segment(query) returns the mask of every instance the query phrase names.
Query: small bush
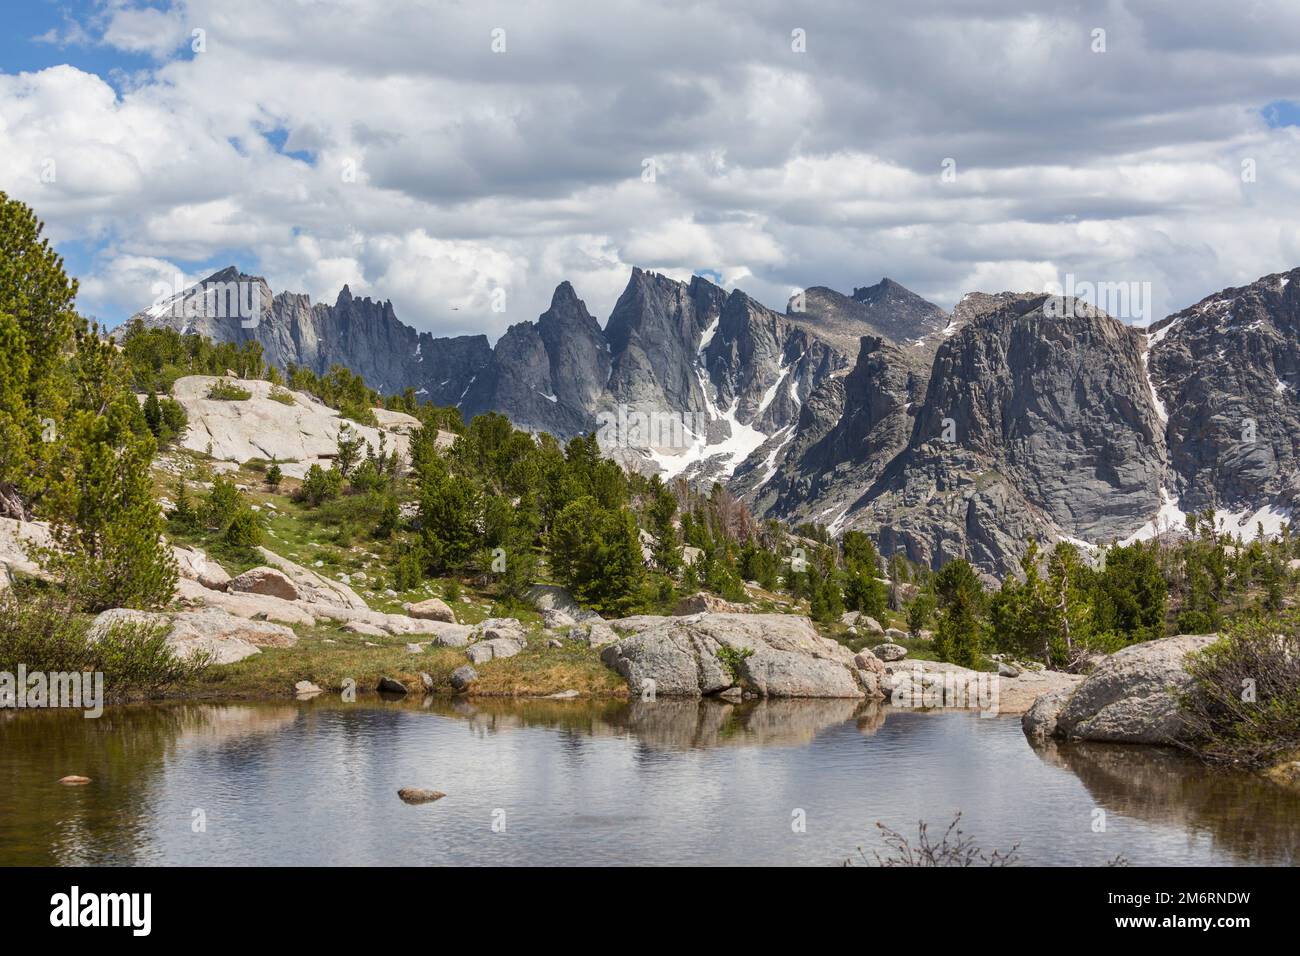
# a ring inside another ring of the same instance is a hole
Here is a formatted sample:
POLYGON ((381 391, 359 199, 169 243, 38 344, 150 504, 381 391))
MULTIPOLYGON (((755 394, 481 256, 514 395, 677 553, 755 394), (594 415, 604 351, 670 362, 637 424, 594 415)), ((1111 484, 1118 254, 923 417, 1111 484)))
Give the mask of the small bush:
POLYGON ((203 512, 203 519, 208 528, 223 532, 245 506, 241 494, 232 481, 222 476, 216 476, 204 501, 203 512))
MULTIPOLYGON (((987 855, 972 838, 959 828, 962 815, 959 811, 937 842, 930 835, 927 822, 919 821, 917 840, 915 845, 903 834, 880 823, 876 823, 882 841, 888 849, 885 855, 873 851, 874 864, 883 867, 911 867, 918 868, 983 866, 1004 867, 1015 865, 1019 859, 1019 844, 1015 844, 1006 851, 995 850, 987 855)), ((872 861, 859 846, 859 861, 870 865, 872 861)), ((853 865, 853 859, 847 859, 844 865, 853 865)))
POLYGON ((273 462, 268 468, 265 475, 266 484, 273 489, 278 488, 282 480, 282 470, 278 463, 273 462))
POLYGON ((166 643, 168 626, 124 622, 113 627, 95 642, 88 639, 90 619, 74 613, 67 600, 50 594, 29 599, 7 592, 0 594, 0 670, 15 672, 20 663, 30 672, 103 672, 105 695, 110 701, 150 695, 172 686, 186 684, 201 674, 211 663, 210 655, 203 654, 181 660, 166 643))
POLYGON ((295 500, 313 507, 318 507, 324 502, 337 497, 341 492, 344 478, 342 474, 333 468, 326 470, 314 463, 308 470, 303 482, 295 495, 295 500))
POLYGON ((374 533, 376 538, 386 539, 392 536, 400 526, 401 522, 400 508, 396 499, 390 498, 386 498, 374 533))
POLYGON ((273 387, 270 392, 268 397, 273 400, 285 405, 294 405, 297 401, 291 392, 283 388, 277 387, 273 387))
POLYGON ((718 648, 716 656, 720 664, 728 673, 733 683, 740 677, 740 664, 754 653, 753 648, 736 648, 724 645, 718 648))
POLYGON ((260 544, 263 538, 262 526, 256 514, 248 509, 243 509, 236 514, 225 531, 224 538, 229 545, 236 548, 253 548, 260 544))
POLYGON ((1223 639, 1189 658, 1186 666, 1194 681, 1193 689, 1181 701, 1193 748, 1208 761, 1264 769, 1300 747, 1300 638, 1295 617, 1255 619, 1233 626, 1223 639))
POLYGON ((209 388, 205 397, 212 400, 231 401, 248 401, 252 396, 251 392, 235 384, 228 379, 222 378, 214 382, 209 388))

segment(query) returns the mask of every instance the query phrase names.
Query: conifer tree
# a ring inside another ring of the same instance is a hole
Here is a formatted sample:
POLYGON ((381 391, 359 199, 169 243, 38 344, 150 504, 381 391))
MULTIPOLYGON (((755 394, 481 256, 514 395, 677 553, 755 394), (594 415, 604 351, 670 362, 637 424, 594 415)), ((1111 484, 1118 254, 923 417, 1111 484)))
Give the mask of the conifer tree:
POLYGON ((113 607, 153 608, 167 604, 173 597, 177 575, 176 564, 162 538, 164 520, 154 494, 150 471, 156 443, 144 423, 139 404, 126 386, 124 363, 118 359, 112 340, 102 340, 96 327, 76 334, 73 400, 59 439, 62 464, 47 493, 53 545, 46 564, 62 577, 69 592, 79 604, 92 612, 113 607))
POLYGON ((980 664, 982 649, 982 625, 980 614, 982 591, 979 580, 970 564, 962 559, 954 559, 946 564, 936 575, 935 584, 941 610, 933 648, 940 660, 973 668, 980 664))
POLYGON ((42 236, 43 226, 29 207, 0 192, 0 516, 30 518, 33 502, 41 496, 51 468, 59 460, 51 447, 65 402, 60 372, 77 323, 74 307, 77 283, 65 275, 61 259, 42 236))

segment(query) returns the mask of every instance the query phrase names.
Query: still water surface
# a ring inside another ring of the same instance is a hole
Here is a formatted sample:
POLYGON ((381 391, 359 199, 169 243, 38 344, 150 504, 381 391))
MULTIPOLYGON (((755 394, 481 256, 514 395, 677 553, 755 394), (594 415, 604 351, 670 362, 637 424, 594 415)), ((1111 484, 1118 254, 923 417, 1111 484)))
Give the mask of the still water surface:
POLYGON ((1251 776, 1216 774, 1176 754, 1156 749, 1084 744, 1030 748, 1016 718, 983 718, 967 712, 912 713, 849 701, 760 702, 736 707, 715 702, 604 703, 535 701, 341 702, 322 698, 310 703, 181 704, 111 708, 97 721, 66 712, 0 714, 0 864, 364 865, 499 864, 836 864, 882 848, 875 821, 912 833, 919 819, 941 829, 961 809, 964 829, 989 851, 1019 843, 1022 863, 1099 865, 1121 854, 1131 865, 1295 864, 1300 858, 1300 797, 1251 776), (446 798, 423 806, 405 805, 395 794, 404 785, 442 790, 446 798), (63 787, 56 781, 69 773, 94 778, 88 787, 63 787))

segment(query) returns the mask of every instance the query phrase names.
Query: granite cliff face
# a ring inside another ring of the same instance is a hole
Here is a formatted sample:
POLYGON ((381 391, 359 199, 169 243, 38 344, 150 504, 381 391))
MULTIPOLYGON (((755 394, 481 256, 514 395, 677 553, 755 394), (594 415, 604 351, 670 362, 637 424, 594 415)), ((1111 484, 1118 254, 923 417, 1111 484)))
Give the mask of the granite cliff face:
POLYGON ((1014 570, 1028 540, 1071 539, 1085 546, 1142 538, 1182 525, 1186 511, 1216 508, 1230 533, 1276 532, 1300 490, 1300 281, 1300 269, 1214 295, 1142 331, 1075 300, 1030 293, 967 294, 949 314, 888 279, 848 296, 817 286, 792 299, 783 314, 698 276, 685 283, 636 268, 603 328, 566 281, 536 321, 515 324, 491 347, 485 337, 435 338, 401 324, 390 303, 353 298, 346 286, 332 307, 268 289, 264 281, 229 268, 203 284, 246 283, 265 305, 257 322, 211 315, 211 294, 200 288, 140 314, 146 322, 201 332, 217 340, 258 339, 274 364, 298 363, 323 373, 333 362, 349 366, 383 392, 410 387, 436 403, 458 405, 467 417, 495 409, 521 427, 567 437, 595 429, 608 453, 632 468, 703 482, 722 481, 757 514, 870 531, 886 555, 898 552, 935 567, 960 555, 992 574, 1014 570))
POLYGON ((1289 272, 1266 276, 1245 287, 1225 289, 1151 326, 1149 363, 1151 376, 1167 425, 1170 464, 1175 474, 1174 489, 1185 511, 1212 507, 1231 513, 1236 524, 1256 520, 1275 523, 1282 510, 1291 508, 1297 492, 1297 468, 1300 446, 1300 268, 1289 272), (1255 515, 1273 504, 1272 514, 1255 515))

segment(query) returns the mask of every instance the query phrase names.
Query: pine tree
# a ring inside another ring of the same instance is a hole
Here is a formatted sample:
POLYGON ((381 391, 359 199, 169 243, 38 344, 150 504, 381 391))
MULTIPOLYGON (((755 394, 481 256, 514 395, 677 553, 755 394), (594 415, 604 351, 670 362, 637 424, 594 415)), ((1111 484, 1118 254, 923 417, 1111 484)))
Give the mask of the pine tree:
POLYGON ((547 539, 549 559, 552 570, 572 591, 578 599, 602 612, 624 613, 637 604, 644 582, 645 570, 635 518, 628 509, 602 509, 594 497, 585 496, 570 503, 556 518, 547 539))
POLYGON ((663 572, 672 575, 682 564, 681 548, 673 522, 677 511, 677 501, 675 496, 662 482, 657 474, 651 479, 651 495, 650 512, 651 532, 656 540, 653 552, 653 558, 657 567, 663 572))
POLYGON ((74 306, 77 284, 64 273, 62 260, 42 237, 43 226, 29 207, 0 192, 0 517, 29 518, 33 501, 41 496, 59 456, 52 449, 65 402, 61 368, 76 327, 74 306))
POLYGON ((52 571, 61 575, 70 593, 79 604, 93 611, 114 607, 152 608, 164 605, 173 598, 177 575, 175 562, 161 538, 165 523, 153 491, 150 467, 156 444, 144 424, 140 406, 126 386, 124 365, 118 358, 112 340, 101 340, 96 328, 77 333, 73 406, 65 422, 66 434, 60 443, 63 465, 48 494, 54 546, 47 560, 52 571))
POLYGON ((155 391, 150 390, 144 404, 143 411, 145 421, 152 435, 157 439, 161 437, 163 426, 163 416, 162 409, 155 391))
POLYGON ((937 573, 935 584, 941 610, 933 648, 940 660, 972 668, 978 667, 982 657, 982 623, 980 617, 982 590, 979 580, 970 564, 962 559, 953 559, 937 573))
POLYGON ((436 457, 426 462, 421 478, 419 507, 421 541, 431 570, 436 573, 463 569, 481 542, 478 525, 483 513, 481 495, 473 483, 465 477, 451 473, 443 460, 436 457))

